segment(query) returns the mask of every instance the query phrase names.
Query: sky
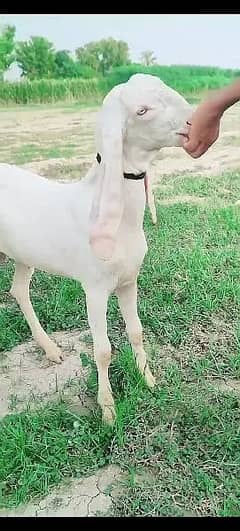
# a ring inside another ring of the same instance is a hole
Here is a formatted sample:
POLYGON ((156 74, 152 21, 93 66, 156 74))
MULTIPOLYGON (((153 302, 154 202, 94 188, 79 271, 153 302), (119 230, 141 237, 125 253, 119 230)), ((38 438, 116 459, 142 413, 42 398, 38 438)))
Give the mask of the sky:
POLYGON ((128 41, 132 60, 139 61, 141 52, 148 49, 153 51, 160 64, 193 64, 219 66, 229 68, 240 68, 240 14, 207 14, 203 15, 197 14, 123 14, 115 15, 111 14, 35 15, 0 15, 0 24, 12 24, 16 26, 16 40, 25 40, 34 35, 44 36, 54 43, 56 49, 67 49, 72 51, 90 41, 108 37, 128 41))

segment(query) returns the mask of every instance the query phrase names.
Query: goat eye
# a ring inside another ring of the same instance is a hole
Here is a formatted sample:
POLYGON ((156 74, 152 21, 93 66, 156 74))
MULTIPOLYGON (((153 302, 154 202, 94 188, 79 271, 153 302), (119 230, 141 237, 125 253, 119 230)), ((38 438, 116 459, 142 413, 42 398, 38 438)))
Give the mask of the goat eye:
POLYGON ((138 115, 142 116, 143 115, 147 112, 147 108, 143 107, 144 108, 140 108, 137 112, 137 116, 138 115))

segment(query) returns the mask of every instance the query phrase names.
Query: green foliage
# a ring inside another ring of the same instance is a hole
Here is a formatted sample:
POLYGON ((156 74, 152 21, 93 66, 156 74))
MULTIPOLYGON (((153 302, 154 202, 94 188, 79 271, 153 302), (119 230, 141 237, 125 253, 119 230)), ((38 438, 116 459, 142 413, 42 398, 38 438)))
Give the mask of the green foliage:
POLYGON ((35 79, 49 78, 53 77, 54 68, 55 62, 55 52, 53 44, 44 37, 36 36, 32 36, 29 41, 25 41, 17 43, 16 52, 16 59, 19 66, 22 70, 22 75, 32 80, 35 79))
POLYGON ((55 74, 57 78, 61 77, 66 78, 74 78, 76 75, 75 68, 75 64, 68 50, 61 50, 56 52, 54 61, 55 63, 55 74))
POLYGON ((3 75, 3 74, 9 67, 13 61, 14 57, 13 53, 14 49, 15 27, 13 26, 5 26, 0 33, 0 80, 3 75))
POLYGON ((129 56, 129 51, 128 44, 125 42, 120 40, 118 41, 112 38, 107 39, 103 39, 99 41, 93 42, 88 43, 82 47, 78 48, 76 51, 77 58, 80 63, 87 66, 90 66, 96 73, 104 75, 113 67, 119 66, 130 63, 129 56))
POLYGON ((188 94, 205 90, 218 88, 232 81, 235 77, 240 76, 240 70, 223 69, 215 67, 207 67, 186 65, 170 65, 172 66, 154 65, 149 67, 139 64, 131 64, 113 69, 108 77, 108 84, 112 86, 118 83, 125 82, 129 79, 130 76, 137 72, 155 75, 161 78, 161 80, 173 88, 185 94, 188 94))
POLYGON ((104 77, 101 76, 93 77, 93 70, 89 67, 78 64, 78 75, 74 78, 45 79, 12 83, 0 83, 0 103, 50 103, 60 101, 74 101, 86 102, 98 98, 101 100, 110 89, 117 84, 126 82, 130 76, 136 73, 145 73, 158 76, 167 84, 181 93, 186 96, 197 94, 209 90, 219 88, 231 82, 235 77, 240 76, 240 71, 236 70, 224 70, 219 68, 215 68, 191 66, 165 66, 155 65, 151 67, 145 67, 139 64, 132 64, 120 67, 112 68, 109 74, 104 77))
POLYGON ((25 81, 21 83, 0 83, 0 103, 14 103, 19 104, 42 103, 51 103, 59 101, 71 101, 75 100, 80 101, 87 101, 91 97, 97 96, 99 92, 98 82, 94 79, 68 79, 50 80, 46 79, 29 81, 25 81))
POLYGON ((72 79, 81 77, 86 79, 93 78, 95 74, 94 70, 89 66, 80 64, 79 62, 74 60, 71 56, 71 53, 67 50, 61 50, 56 52, 55 57, 54 77, 59 78, 64 78, 62 79, 70 78, 72 79))

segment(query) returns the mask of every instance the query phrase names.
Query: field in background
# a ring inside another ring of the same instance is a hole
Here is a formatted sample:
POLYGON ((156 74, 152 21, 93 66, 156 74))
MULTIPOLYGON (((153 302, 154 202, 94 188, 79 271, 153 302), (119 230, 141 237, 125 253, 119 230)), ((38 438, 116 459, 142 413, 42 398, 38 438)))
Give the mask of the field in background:
POLYGON ((63 101, 78 101, 84 103, 101 99, 110 89, 118 83, 126 82, 132 74, 139 72, 147 73, 159 76, 163 81, 173 88, 186 95, 191 96, 201 93, 207 90, 219 88, 232 81, 235 77, 239 77, 240 70, 222 69, 214 67, 182 66, 158 66, 146 67, 136 64, 132 64, 128 66, 115 68, 106 77, 102 77, 90 79, 76 79, 54 80, 26 81, 19 83, 0 83, 0 103, 12 104, 45 103, 63 101))
MULTIPOLYGON (((17 305, 8 294, 13 272, 12 262, 0 267, 0 416, 4 417, 0 424, 0 507, 12 509, 19 505, 35 501, 41 512, 47 503, 44 497, 58 485, 71 478, 87 477, 101 467, 111 465, 119 466, 123 474, 118 494, 112 493, 109 514, 129 516, 173 516, 240 515, 239 476, 240 335, 239 322, 240 300, 240 155, 240 108, 237 104, 224 115, 220 139, 207 155, 198 160, 192 160, 179 149, 163 149, 154 163, 150 177, 154 179, 157 202, 158 225, 153 227, 146 210, 145 227, 149 249, 139 280, 139 306, 151 368, 158 379, 154 392, 147 391, 136 371, 115 299, 111 300, 109 307, 109 332, 113 348, 111 380, 118 413, 116 425, 112 431, 102 426, 96 399, 96 371, 92 356, 92 344, 87 329, 85 301, 82 289, 76 282, 38 272, 34 275, 31 292, 34 308, 48 333, 58 332, 57 339, 66 351, 66 359, 61 368, 54 367, 43 359, 42 353, 31 343, 22 343, 30 338, 29 330, 17 305)), ((93 133, 97 108, 70 102, 63 105, 19 106, 12 109, 0 108, 0 160, 30 168, 53 179, 69 180, 83 177, 95 155, 93 133)), ((55 496, 51 510, 57 514, 69 505, 69 489, 67 485, 65 495, 55 496)), ((35 515, 34 510, 28 505, 20 510, 21 514, 35 515)), ((88 505, 84 514, 90 514, 88 505)))

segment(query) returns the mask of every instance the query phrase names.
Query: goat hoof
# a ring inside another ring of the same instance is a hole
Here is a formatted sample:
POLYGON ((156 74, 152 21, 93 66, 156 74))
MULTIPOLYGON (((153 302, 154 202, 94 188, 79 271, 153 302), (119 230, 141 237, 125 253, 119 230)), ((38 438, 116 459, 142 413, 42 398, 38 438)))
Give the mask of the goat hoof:
POLYGON ((114 424, 116 417, 115 407, 112 405, 110 406, 104 406, 102 410, 102 418, 104 423, 110 426, 111 426, 114 424))
POLYGON ((61 362, 65 359, 64 358, 63 354, 60 349, 57 348, 53 350, 52 351, 47 353, 46 356, 49 360, 58 364, 63 363, 61 362))
POLYGON ((144 376, 146 383, 149 388, 153 388, 155 384, 155 378, 152 374, 148 365, 147 365, 145 369, 144 376))

